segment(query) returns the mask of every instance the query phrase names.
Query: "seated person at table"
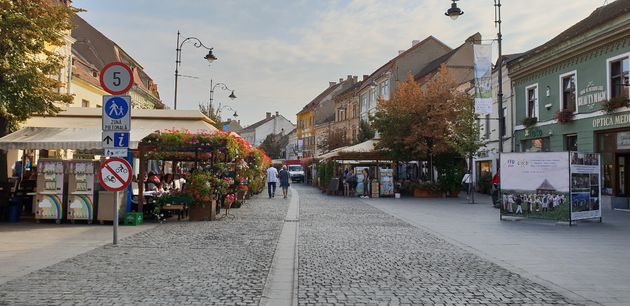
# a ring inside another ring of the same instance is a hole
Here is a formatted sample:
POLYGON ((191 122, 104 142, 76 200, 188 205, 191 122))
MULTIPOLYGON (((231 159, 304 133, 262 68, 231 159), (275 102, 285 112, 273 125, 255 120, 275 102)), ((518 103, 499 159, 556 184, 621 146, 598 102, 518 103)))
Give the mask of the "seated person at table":
POLYGON ((165 191, 169 191, 174 189, 175 187, 173 179, 171 174, 167 174, 163 176, 161 183, 164 190, 165 191))
POLYGON ((160 179, 159 178, 155 173, 151 172, 150 172, 148 176, 147 183, 147 191, 159 191, 157 192, 163 191, 160 179))

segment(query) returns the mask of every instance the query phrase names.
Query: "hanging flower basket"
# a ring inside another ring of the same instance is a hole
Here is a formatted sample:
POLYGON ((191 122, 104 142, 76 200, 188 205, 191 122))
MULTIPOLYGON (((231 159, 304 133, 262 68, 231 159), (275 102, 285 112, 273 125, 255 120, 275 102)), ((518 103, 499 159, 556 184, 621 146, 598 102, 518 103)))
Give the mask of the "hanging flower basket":
POLYGON ((566 109, 556 113, 556 118, 559 124, 566 124, 571 122, 573 119, 574 115, 573 111, 566 109))
POLYGON ((610 113, 614 111, 616 109, 622 107, 626 107, 630 104, 630 99, 629 99, 622 97, 617 97, 612 99, 603 101, 602 104, 602 108, 606 113, 610 113))
POLYGON ((537 117, 527 117, 523 119, 522 124, 526 127, 530 127, 536 124, 537 122, 537 117))

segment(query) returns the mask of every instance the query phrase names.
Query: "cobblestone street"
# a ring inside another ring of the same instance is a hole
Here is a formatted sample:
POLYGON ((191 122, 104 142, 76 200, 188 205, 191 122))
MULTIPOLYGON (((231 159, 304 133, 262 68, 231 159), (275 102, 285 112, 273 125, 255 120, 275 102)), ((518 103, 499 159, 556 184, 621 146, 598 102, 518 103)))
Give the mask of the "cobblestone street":
POLYGON ((424 305, 483 304, 569 304, 573 302, 544 287, 506 270, 493 263, 471 254, 427 232, 412 226, 371 206, 349 198, 322 196, 317 189, 300 189, 299 286, 298 296, 299 304, 379 304, 424 305))
MULTIPOLYGON (((272 296, 264 296, 270 278, 291 284, 291 279, 274 274, 272 263, 277 246, 292 244, 279 234, 296 220, 287 220, 289 203, 297 205, 298 201, 257 196, 242 208, 233 210, 236 218, 213 222, 169 222, 122 240, 118 247, 104 246, 0 285, 0 305, 42 305, 69 304, 78 305, 125 304, 139 305, 168 304, 172 305, 193 304, 257 305, 272 296)), ((538 305, 553 304, 577 304, 557 293, 405 222, 357 199, 327 196, 313 188, 293 185, 291 197, 299 197, 298 278, 291 291, 298 305, 436 305, 481 304, 497 305, 518 304, 538 305)))
POLYGON ((0 305, 53 305, 58 304, 91 305, 120 304, 145 305, 166 304, 170 305, 193 304, 257 304, 260 299, 286 211, 287 205, 282 205, 279 200, 273 203, 260 198, 251 201, 244 207, 230 211, 237 217, 214 222, 169 222, 153 229, 122 240, 117 247, 105 246, 32 273, 24 277, 0 285, 0 305))

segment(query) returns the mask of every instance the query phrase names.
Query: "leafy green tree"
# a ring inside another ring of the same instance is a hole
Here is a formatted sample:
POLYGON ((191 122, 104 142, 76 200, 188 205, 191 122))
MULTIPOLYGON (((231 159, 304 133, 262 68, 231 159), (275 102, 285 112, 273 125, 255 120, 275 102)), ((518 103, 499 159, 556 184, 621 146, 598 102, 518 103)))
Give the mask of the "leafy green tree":
POLYGON ((215 123, 213 124, 218 130, 223 130, 222 121, 222 119, 219 114, 215 109, 213 105, 210 105, 206 103, 201 102, 198 106, 199 107, 199 111, 205 115, 213 121, 215 123))
MULTIPOLYGON (((0 0, 0 137, 4 136, 16 129, 19 124, 35 114, 53 114, 59 111, 59 106, 72 102, 72 96, 58 91, 64 84, 56 78, 64 67, 64 58, 55 52, 57 48, 65 45, 64 36, 68 34, 71 29, 71 19, 76 10, 60 3, 48 0, 0 0)), ((0 181, 6 180, 6 152, 0 151, 0 181)))
POLYGON ((360 120, 359 128, 357 138, 357 142, 360 143, 374 138, 375 134, 375 130, 374 130, 369 122, 364 120, 360 120))
POLYGON ((282 154, 288 143, 288 136, 280 134, 269 134, 263 141, 259 147, 272 159, 278 159, 283 158, 282 154))

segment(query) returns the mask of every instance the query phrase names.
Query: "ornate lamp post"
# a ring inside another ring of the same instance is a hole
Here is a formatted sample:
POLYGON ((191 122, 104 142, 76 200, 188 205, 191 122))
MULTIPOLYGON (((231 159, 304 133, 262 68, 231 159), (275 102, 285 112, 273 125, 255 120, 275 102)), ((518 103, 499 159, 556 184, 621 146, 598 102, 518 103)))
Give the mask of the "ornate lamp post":
POLYGON ((177 110, 177 101, 178 79, 179 76, 178 69, 181 63, 181 48, 186 42, 191 41, 194 47, 198 48, 202 47, 208 50, 208 54, 204 58, 210 63, 211 63, 218 59, 212 53, 213 48, 210 48, 204 45, 198 38, 194 37, 188 37, 180 42, 180 33, 178 30, 177 35, 177 42, 175 68, 175 77, 174 100, 174 109, 177 110))
MULTIPOLYGON (((498 91, 497 95, 498 103, 498 116, 499 126, 498 130, 499 136, 499 162, 500 160, 500 155, 503 150, 503 139, 505 126, 504 122, 503 103, 502 76, 502 68, 503 64, 502 51, 501 14, 501 0, 494 0, 495 14, 495 26, 498 27, 497 39, 498 45, 499 73, 498 71, 498 91)), ((452 0, 452 6, 444 14, 454 20, 465 12, 457 7, 457 0, 452 0)))
MULTIPOLYGON (((214 84, 212 79, 211 78, 210 85, 210 103, 208 109, 209 111, 213 105, 214 94, 215 88, 217 88, 228 91, 231 91, 230 95, 227 97, 233 100, 237 98, 234 93, 234 90, 230 89, 225 83, 218 83, 214 84)), ((221 110, 225 108, 229 109, 234 112, 234 117, 237 117, 238 115, 234 109, 227 105, 221 106, 221 104, 219 101, 219 105, 216 110, 215 116, 218 116, 220 114, 221 110)))

